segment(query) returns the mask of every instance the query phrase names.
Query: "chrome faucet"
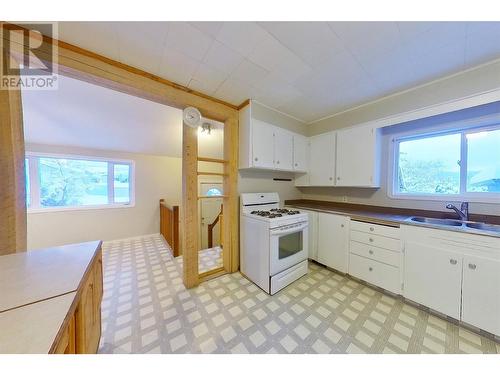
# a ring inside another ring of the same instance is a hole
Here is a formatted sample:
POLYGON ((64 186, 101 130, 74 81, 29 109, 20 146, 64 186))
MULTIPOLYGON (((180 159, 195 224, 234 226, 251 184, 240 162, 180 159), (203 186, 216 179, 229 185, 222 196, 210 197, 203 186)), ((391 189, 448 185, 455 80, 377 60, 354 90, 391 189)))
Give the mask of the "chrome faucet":
POLYGON ((459 216, 461 221, 467 221, 469 220, 468 203, 469 202, 462 202, 461 204, 460 211, 455 205, 451 204, 452 203, 446 205, 446 208, 454 210, 459 216))

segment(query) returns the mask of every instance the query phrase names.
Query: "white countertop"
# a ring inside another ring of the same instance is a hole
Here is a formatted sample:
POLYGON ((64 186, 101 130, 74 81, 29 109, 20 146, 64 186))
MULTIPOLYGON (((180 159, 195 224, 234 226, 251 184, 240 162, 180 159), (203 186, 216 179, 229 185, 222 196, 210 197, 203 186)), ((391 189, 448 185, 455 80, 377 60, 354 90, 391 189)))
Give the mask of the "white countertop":
POLYGON ((28 354, 45 354, 49 353, 51 347, 65 319, 76 296, 76 292, 72 292, 64 295, 39 302, 0 313, 0 354, 17 354, 21 353, 28 354))
POLYGON ((87 242, 25 252, 0 256, 0 313, 39 301, 76 291, 88 267, 100 245, 100 241, 87 242))

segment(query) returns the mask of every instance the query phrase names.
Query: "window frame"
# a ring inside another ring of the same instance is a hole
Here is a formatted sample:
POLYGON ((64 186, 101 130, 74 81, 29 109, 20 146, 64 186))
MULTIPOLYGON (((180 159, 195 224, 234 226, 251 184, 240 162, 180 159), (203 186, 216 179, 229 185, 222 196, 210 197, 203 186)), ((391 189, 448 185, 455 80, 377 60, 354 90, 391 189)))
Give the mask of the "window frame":
POLYGON ((131 208, 135 207, 135 161, 128 159, 121 159, 81 155, 71 154, 53 153, 26 151, 25 156, 29 163, 30 195, 30 205, 27 209, 27 214, 67 211, 94 210, 104 209, 131 208), (40 205, 40 184, 38 164, 38 158, 45 158, 51 158, 92 161, 103 162, 107 162, 108 170, 107 181, 108 197, 113 203, 94 205, 70 206, 64 206, 44 207, 40 205), (126 164, 130 166, 130 201, 127 203, 118 203, 114 202, 114 165, 126 164))
POLYGON ((488 192, 466 192, 467 178, 467 158, 468 154, 467 139, 466 134, 496 130, 500 130, 500 123, 496 121, 493 124, 473 126, 466 126, 455 128, 448 128, 444 130, 429 130, 422 132, 410 134, 402 134, 397 136, 393 136, 390 141, 391 145, 391 150, 389 160, 387 192, 390 199, 420 200, 445 201, 464 201, 482 203, 500 203, 500 193, 488 192), (398 192, 399 145, 402 141, 415 140, 447 135, 461 134, 460 151, 460 182, 458 194, 438 194, 430 193, 426 194, 404 193, 398 192))

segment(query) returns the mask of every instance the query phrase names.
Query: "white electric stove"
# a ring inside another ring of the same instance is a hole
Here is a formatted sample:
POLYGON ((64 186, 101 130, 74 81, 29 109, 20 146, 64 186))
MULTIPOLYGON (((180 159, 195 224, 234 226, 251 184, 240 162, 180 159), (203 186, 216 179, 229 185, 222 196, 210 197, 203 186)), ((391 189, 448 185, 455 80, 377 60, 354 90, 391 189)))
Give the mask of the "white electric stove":
POLYGON ((279 205, 279 193, 245 193, 240 196, 240 264, 241 272, 248 278, 269 294, 273 294, 280 290, 307 273, 308 241, 308 215, 297 210, 281 209, 279 205))

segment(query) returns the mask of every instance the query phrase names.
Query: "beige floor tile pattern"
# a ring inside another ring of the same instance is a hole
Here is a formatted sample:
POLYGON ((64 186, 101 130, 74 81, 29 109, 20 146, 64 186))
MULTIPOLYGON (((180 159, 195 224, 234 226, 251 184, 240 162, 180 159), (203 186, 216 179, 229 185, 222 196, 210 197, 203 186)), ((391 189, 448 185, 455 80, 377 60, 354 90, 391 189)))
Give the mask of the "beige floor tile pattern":
POLYGON ((182 258, 173 258, 160 235, 139 238, 103 243, 104 278, 104 297, 102 305, 103 328, 99 352, 104 353, 499 353, 500 345, 482 336, 439 318, 311 262, 307 275, 273 296, 269 296, 238 273, 219 277, 187 291, 182 284, 182 258))

